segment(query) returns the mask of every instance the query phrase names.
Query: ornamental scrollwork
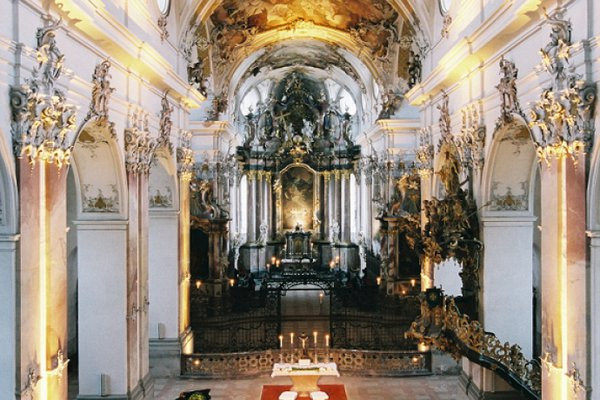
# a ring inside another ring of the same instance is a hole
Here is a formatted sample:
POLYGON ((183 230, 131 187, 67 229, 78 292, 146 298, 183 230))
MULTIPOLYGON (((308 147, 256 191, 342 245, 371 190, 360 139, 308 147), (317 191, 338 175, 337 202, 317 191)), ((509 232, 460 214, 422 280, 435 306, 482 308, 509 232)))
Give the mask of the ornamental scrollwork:
POLYGON ((421 128, 418 132, 418 140, 419 144, 416 153, 416 165, 421 173, 430 173, 433 169, 434 150, 432 134, 431 127, 421 128))
POLYGON ((501 113, 496 124, 496 130, 500 128, 503 125, 513 122, 514 114, 522 116, 525 120, 525 116, 521 108, 518 98, 518 92, 516 82, 518 75, 518 70, 514 62, 506 59, 502 56, 499 64, 501 76, 499 84, 496 87, 500 95, 501 101, 501 113))
POLYGON ((593 121, 596 98, 596 88, 595 84, 588 82, 579 74, 573 72, 574 68, 570 60, 572 22, 563 19, 563 10, 559 9, 551 16, 546 14, 547 21, 552 26, 550 41, 540 52, 545 70, 552 75, 552 86, 544 90, 530 112, 530 125, 539 160, 548 162, 550 158, 566 156, 575 157, 588 151, 592 144, 594 128, 593 121))
POLYGON ((439 146, 446 142, 452 141, 451 124, 451 119, 449 109, 449 98, 447 93, 442 89, 442 95, 440 103, 436 107, 439 111, 440 115, 438 121, 439 128, 441 136, 439 146))
POLYGON ((128 173, 139 174, 148 174, 156 150, 158 146, 158 141, 150 137, 148 126, 148 114, 144 111, 140 109, 134 109, 129 115, 129 127, 125 129, 125 155, 126 169, 128 173))
POLYGON ((188 182, 191 180, 193 173, 193 168, 195 159, 194 152, 191 147, 192 132, 188 131, 181 131, 180 138, 180 142, 176 152, 177 164, 177 170, 180 176, 183 181, 188 182))
POLYGON ((60 20, 53 23, 50 17, 47 17, 45 26, 38 29, 36 35, 37 39, 36 54, 37 65, 33 69, 31 79, 27 80, 25 84, 10 87, 11 125, 14 153, 19 158, 26 156, 32 165, 39 161, 46 163, 54 164, 59 168, 69 163, 72 145, 74 140, 74 131, 76 119, 76 110, 74 106, 67 103, 64 93, 54 86, 61 74, 65 57, 59 50, 56 43, 55 32, 61 24, 60 20))
POLYGON ((475 104, 471 104, 461 109, 462 123, 461 133, 456 137, 455 142, 460 154, 462 163, 465 168, 471 168, 477 170, 481 170, 484 163, 486 130, 485 126, 481 121, 479 106, 475 104))
POLYGON ((161 108, 159 120, 159 132, 158 143, 159 147, 164 147, 172 154, 173 150, 173 146, 171 142, 171 135, 173 123, 171 117, 173 111, 173 107, 170 103, 167 97, 167 92, 165 92, 161 99, 161 108))
POLYGON ((97 126, 102 126, 108 128, 111 137, 116 138, 116 131, 114 125, 114 123, 109 121, 108 114, 110 98, 115 89, 110 86, 110 82, 111 76, 109 72, 112 63, 108 60, 104 60, 95 67, 92 77, 92 97, 87 115, 86 116, 82 125, 83 126, 89 121, 94 121, 97 126))
POLYGON ((457 360, 464 356, 497 372, 512 385, 530 394, 535 398, 541 398, 541 367, 539 362, 527 359, 518 345, 512 345, 507 342, 503 343, 492 333, 485 331, 479 321, 472 319, 460 311, 453 297, 445 296, 440 289, 433 288, 427 290, 421 297, 421 314, 412 324, 410 330, 406 333, 407 337, 416 339, 425 345, 434 346, 450 354, 457 360))
POLYGON ((157 21, 157 25, 160 33, 160 37, 161 41, 162 42, 168 39, 169 35, 167 28, 168 21, 167 20, 167 15, 161 15, 157 21))

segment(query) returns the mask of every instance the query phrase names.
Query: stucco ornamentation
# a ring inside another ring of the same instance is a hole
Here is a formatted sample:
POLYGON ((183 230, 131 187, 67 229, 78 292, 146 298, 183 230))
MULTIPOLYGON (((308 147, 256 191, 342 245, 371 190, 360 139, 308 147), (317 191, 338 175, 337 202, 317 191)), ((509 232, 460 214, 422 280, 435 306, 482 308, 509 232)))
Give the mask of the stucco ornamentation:
POLYGON ((159 123, 159 131, 158 146, 166 148, 171 155, 173 151, 173 146, 171 142, 171 135, 173 123, 171 117, 173 109, 167 97, 167 92, 165 92, 161 99, 161 107, 159 123))
POLYGON ((36 64, 33 69, 31 78, 24 84, 11 87, 9 92, 11 109, 11 127, 14 153, 19 158, 26 156, 32 165, 38 161, 53 164, 60 168, 65 164, 69 163, 74 137, 74 132, 76 117, 76 108, 67 102, 64 93, 54 86, 62 73, 64 57, 56 45, 55 32, 60 25, 61 21, 54 22, 47 16, 45 26, 37 29, 36 64))
POLYGON ((180 176, 183 181, 188 182, 191 180, 193 174, 194 160, 194 152, 191 148, 191 144, 192 134, 190 131, 181 131, 180 138, 180 142, 176 152, 177 164, 177 170, 180 176))
POLYGON ((552 27, 549 43, 540 51, 544 68, 552 76, 553 82, 552 87, 543 90, 539 100, 535 103, 530 112, 530 125, 539 160, 546 161, 550 158, 568 155, 573 157, 586 152, 590 149, 593 140, 594 126, 593 121, 596 98, 596 88, 595 84, 588 82, 580 75, 574 72, 575 66, 571 64, 570 58, 571 40, 571 22, 563 19, 563 11, 560 9, 551 16, 546 14, 547 21, 552 27))
POLYGON ((148 174, 155 152, 158 146, 158 141, 150 137, 148 129, 148 114, 144 111, 140 109, 135 109, 129 113, 129 127, 125 129, 125 155, 126 169, 128 173, 139 174, 148 174))
POLYGON ((98 127, 105 127, 109 130, 111 137, 116 138, 116 133, 114 123, 109 121, 108 114, 110 98, 115 89, 110 86, 110 82, 111 76, 109 72, 111 65, 110 60, 104 60, 96 66, 92 78, 92 100, 91 100, 88 112, 84 120, 82 125, 85 125, 89 121, 94 121, 98 127))

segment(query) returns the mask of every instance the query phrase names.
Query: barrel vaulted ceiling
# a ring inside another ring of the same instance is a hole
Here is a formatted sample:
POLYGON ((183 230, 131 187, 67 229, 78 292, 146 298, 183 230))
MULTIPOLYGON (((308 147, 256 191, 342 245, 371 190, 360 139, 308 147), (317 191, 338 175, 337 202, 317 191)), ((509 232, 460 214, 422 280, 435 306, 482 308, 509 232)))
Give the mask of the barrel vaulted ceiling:
POLYGON ((402 95, 406 90, 408 56, 411 50, 422 52, 426 50, 428 40, 413 9, 407 0, 302 0, 226 0, 222 1, 200 1, 183 39, 183 48, 187 47, 188 63, 198 62, 202 71, 203 87, 208 93, 231 100, 246 81, 282 68, 306 68, 325 71, 329 75, 345 76, 349 86, 355 86, 375 97, 393 94, 402 95))

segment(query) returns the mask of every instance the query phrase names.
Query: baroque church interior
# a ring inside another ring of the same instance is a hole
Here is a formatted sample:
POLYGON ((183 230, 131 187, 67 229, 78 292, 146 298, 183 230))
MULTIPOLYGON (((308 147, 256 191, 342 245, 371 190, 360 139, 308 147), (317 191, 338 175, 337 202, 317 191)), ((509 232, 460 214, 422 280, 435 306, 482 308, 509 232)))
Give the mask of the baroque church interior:
POLYGON ((291 400, 296 399, 487 399, 600 400, 600 144, 595 138, 597 83, 600 77, 600 5, 595 0, 5 0, 0 5, 0 400, 185 399, 291 400))

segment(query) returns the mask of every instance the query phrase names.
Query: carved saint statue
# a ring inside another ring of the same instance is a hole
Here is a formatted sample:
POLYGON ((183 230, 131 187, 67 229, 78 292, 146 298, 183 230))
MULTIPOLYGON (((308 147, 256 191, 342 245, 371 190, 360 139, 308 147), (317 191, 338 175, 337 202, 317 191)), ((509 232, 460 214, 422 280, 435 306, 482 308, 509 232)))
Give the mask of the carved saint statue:
POLYGON ((421 55, 411 50, 409 58, 408 67, 408 72, 409 76, 408 83, 409 88, 411 88, 421 81, 422 69, 422 64, 421 59, 421 55))

